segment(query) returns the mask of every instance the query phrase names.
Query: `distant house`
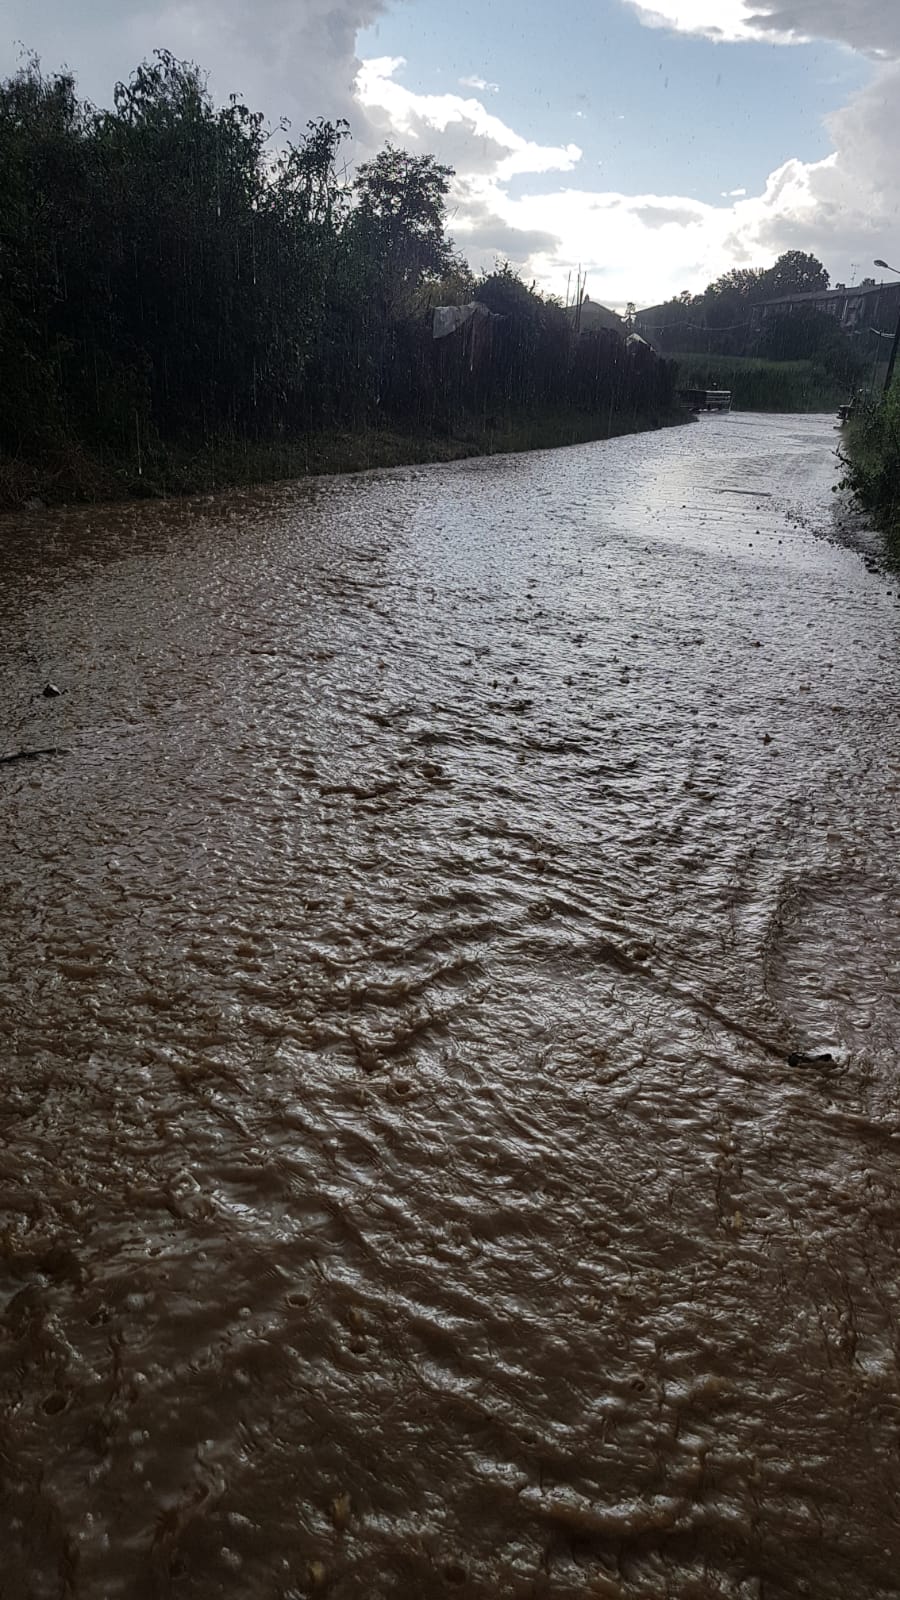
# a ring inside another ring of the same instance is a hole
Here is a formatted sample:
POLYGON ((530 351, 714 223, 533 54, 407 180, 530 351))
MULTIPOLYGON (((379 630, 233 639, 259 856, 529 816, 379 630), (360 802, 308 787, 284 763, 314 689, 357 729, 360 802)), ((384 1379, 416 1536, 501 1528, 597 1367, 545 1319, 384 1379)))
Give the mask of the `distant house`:
POLYGON ((659 347, 669 351, 710 350, 712 342, 726 336, 732 354, 748 354, 754 352, 767 325, 781 318, 814 312, 829 316, 848 335, 857 336, 869 346, 873 333, 892 335, 900 317, 900 283, 878 283, 868 279, 856 286, 839 285, 832 289, 781 295, 770 299, 750 302, 735 311, 736 327, 723 329, 705 325, 705 306, 702 298, 653 306, 637 313, 635 329, 659 347))
POLYGON ((617 314, 585 295, 580 303, 567 307, 566 313, 572 322, 576 332, 585 333, 605 330, 614 332, 625 338, 629 332, 625 322, 617 314))
POLYGON ((751 325, 756 331, 773 318, 801 312, 815 311, 832 316, 847 333, 866 332, 872 327, 892 331, 900 313, 900 283, 879 284, 867 279, 862 285, 849 288, 842 284, 833 289, 784 296, 753 304, 750 308, 751 325))

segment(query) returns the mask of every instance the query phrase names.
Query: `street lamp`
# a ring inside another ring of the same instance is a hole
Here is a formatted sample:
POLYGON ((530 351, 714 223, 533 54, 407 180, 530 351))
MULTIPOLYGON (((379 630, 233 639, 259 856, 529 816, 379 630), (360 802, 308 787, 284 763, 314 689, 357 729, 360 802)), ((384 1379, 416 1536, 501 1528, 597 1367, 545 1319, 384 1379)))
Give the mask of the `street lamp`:
MULTIPOLYGON (((898 319, 897 327, 892 345, 888 368, 883 391, 886 395, 891 387, 897 358, 900 351, 900 313, 898 319)), ((876 259, 873 264, 879 268, 891 272, 900 278, 900 270, 894 268, 881 259, 876 259)))

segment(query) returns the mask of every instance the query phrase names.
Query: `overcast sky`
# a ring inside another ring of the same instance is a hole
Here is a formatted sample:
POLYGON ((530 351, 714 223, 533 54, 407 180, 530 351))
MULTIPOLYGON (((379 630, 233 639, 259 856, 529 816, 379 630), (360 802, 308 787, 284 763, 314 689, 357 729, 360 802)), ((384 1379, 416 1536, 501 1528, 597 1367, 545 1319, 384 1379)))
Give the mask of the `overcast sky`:
POLYGON ((387 137, 413 150, 433 152, 457 168, 451 231, 477 268, 503 254, 561 296, 580 267, 593 297, 613 304, 648 303, 705 283, 732 265, 769 264, 785 248, 813 249, 837 279, 850 282, 872 274, 875 255, 900 263, 900 167, 895 154, 900 114, 900 0, 572 0, 564 9, 518 0, 449 6, 442 0, 97 0, 0 0, 0 70, 15 70, 23 46, 39 53, 47 70, 67 63, 90 99, 109 104, 114 83, 158 45, 207 67, 217 99, 235 91, 274 120, 285 114, 298 126, 318 114, 349 117, 358 159, 387 137))

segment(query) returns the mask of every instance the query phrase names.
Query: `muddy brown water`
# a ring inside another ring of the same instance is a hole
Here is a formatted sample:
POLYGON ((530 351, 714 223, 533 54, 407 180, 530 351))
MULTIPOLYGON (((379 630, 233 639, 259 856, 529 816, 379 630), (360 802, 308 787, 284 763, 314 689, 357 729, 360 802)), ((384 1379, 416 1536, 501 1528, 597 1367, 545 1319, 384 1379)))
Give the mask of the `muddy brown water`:
POLYGON ((727 417, 679 430, 550 453, 291 485, 163 506, 30 513, 2 524, 2 753, 57 751, 0 765, 0 1591, 3 1600, 463 1596, 867 1600, 900 1594, 900 1091, 899 588, 836 538, 832 419, 727 417))

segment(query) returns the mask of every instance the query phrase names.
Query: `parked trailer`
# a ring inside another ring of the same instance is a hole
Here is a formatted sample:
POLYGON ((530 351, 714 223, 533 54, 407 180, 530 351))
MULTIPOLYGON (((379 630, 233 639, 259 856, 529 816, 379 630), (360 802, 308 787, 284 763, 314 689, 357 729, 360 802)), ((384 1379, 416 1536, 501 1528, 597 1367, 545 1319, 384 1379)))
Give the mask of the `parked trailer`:
POLYGON ((702 390, 682 390, 679 397, 687 403, 693 412, 707 411, 730 411, 732 407, 732 391, 702 390))

